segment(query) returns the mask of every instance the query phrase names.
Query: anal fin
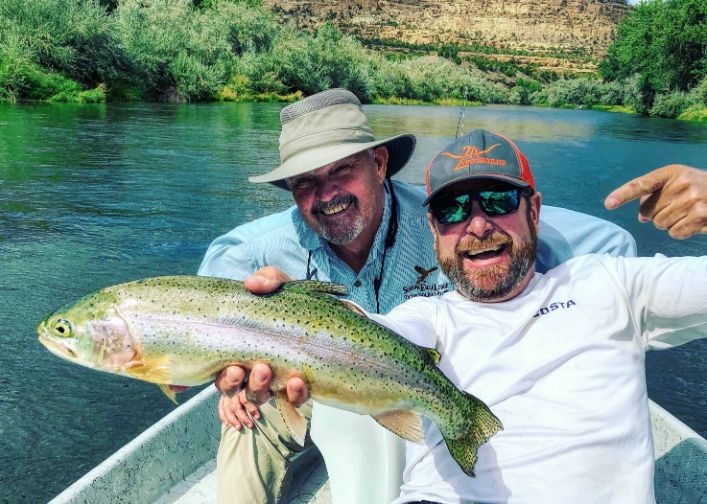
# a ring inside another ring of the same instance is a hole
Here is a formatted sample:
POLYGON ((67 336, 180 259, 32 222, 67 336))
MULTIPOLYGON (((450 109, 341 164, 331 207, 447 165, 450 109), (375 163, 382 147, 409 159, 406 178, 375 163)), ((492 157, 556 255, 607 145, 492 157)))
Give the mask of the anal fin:
POLYGON ((424 437, 421 417, 419 413, 409 410, 393 410, 372 417, 379 423, 379 424, 404 439, 410 441, 422 444, 424 437))
POLYGON ((304 446, 307 427, 307 423, 306 419, 299 410, 288 401, 286 390, 275 392, 276 405, 282 416, 284 422, 290 431, 294 439, 300 446, 304 446))

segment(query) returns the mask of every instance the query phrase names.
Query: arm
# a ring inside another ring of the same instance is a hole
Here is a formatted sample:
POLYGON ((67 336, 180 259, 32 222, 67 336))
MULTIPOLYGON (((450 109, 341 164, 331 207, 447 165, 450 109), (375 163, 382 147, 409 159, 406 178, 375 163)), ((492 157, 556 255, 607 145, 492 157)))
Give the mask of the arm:
POLYGON ((604 203, 606 208, 612 210, 636 198, 640 198, 639 221, 644 222, 652 221, 657 228, 667 230, 671 237, 678 239, 684 239, 699 233, 707 233, 707 171, 680 165, 668 165, 628 182, 608 195, 604 203))
POLYGON ((223 277, 238 280, 244 280, 258 268, 248 249, 247 243, 248 237, 244 231, 244 226, 239 226, 227 234, 219 237, 212 242, 206 252, 197 274, 203 276, 223 277))
POLYGON ((585 214, 561 208, 543 205, 541 212, 541 217, 536 266, 537 271, 543 273, 574 257, 591 253, 606 254, 614 256, 636 256, 636 242, 628 232, 616 225, 605 220, 585 214))
POLYGON ((668 258, 660 255, 650 258, 634 258, 626 259, 618 258, 616 262, 619 284, 626 288, 637 328, 647 346, 658 349, 674 347, 695 339, 707 337, 707 256, 697 257, 668 258))

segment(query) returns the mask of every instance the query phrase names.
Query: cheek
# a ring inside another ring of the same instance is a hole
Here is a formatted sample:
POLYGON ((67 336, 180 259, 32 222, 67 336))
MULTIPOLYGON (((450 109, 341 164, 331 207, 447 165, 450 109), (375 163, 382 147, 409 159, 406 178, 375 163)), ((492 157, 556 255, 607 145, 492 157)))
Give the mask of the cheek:
POLYGON ((137 347, 122 320, 101 322, 94 327, 95 341, 96 349, 98 353, 103 355, 106 363, 110 368, 119 369, 129 362, 133 361, 137 356, 137 347))
POLYGON ((447 257, 455 255, 455 252, 458 241, 456 236, 435 234, 435 247, 438 254, 442 257, 447 257))
POLYGON ((311 191, 301 191, 299 192, 293 192, 293 196, 295 203, 300 211, 300 212, 305 213, 310 213, 314 200, 311 191))

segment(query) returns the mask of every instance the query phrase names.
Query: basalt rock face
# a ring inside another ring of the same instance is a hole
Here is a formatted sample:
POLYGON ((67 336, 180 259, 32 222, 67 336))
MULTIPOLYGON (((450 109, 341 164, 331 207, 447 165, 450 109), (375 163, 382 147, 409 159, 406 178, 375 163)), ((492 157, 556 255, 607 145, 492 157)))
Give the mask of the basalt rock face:
POLYGON ((330 20, 344 31, 365 39, 393 40, 416 44, 449 42, 468 45, 474 42, 499 48, 532 52, 565 51, 575 52, 580 49, 590 54, 603 54, 613 38, 618 22, 631 9, 624 0, 378 0, 316 1, 299 0, 283 1, 263 0, 281 19, 292 21, 301 28, 314 29, 326 20, 330 20))

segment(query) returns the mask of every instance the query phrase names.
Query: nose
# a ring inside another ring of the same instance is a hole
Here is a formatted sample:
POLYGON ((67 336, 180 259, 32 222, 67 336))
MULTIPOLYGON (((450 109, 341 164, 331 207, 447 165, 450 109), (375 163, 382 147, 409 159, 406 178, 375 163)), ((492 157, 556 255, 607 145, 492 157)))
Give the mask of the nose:
POLYGON ((468 219, 465 231, 469 234, 476 236, 478 238, 482 239, 492 232, 493 226, 494 224, 482 209, 477 201, 472 201, 471 213, 468 219))
POLYGON ((339 194, 339 188, 337 183, 333 181, 325 180, 317 183, 317 184, 313 193, 314 196, 317 201, 326 202, 330 201, 339 194))

